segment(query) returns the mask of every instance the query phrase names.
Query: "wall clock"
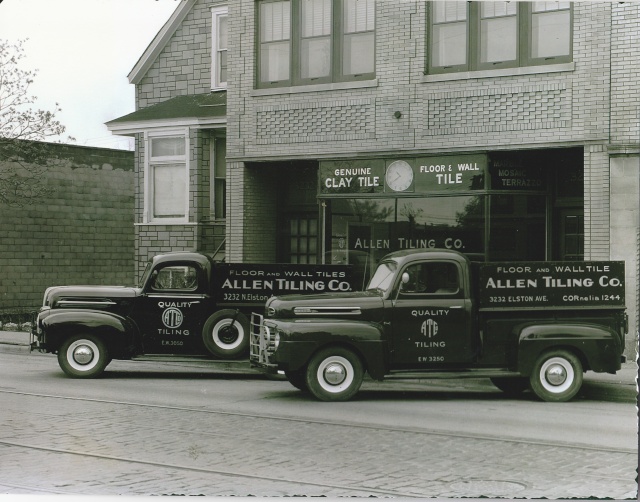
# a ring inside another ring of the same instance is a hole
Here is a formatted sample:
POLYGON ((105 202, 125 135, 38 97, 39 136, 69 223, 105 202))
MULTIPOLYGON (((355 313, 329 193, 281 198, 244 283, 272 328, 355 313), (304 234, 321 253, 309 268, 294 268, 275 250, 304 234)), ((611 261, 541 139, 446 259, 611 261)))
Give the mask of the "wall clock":
POLYGON ((405 160, 398 160, 391 163, 387 168, 385 179, 387 186, 392 190, 398 192, 405 191, 412 185, 413 179, 413 169, 405 160))

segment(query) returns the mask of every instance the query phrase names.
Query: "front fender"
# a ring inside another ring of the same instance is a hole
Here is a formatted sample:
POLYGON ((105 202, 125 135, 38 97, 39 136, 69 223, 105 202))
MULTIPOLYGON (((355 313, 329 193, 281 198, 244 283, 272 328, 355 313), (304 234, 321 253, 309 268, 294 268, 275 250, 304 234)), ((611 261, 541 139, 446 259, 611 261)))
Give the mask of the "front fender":
POLYGON ((40 321, 44 339, 44 344, 48 352, 56 352, 68 336, 84 333, 97 335, 102 338, 107 345, 111 354, 116 355, 123 354, 125 347, 130 346, 136 331, 136 326, 129 320, 121 316, 103 311, 83 310, 52 310, 44 317, 40 321))
POLYGON ((525 376, 530 374, 536 361, 544 351, 554 348, 563 348, 572 350, 581 360, 585 369, 590 369, 596 372, 605 372, 614 373, 621 368, 621 348, 618 335, 608 327, 589 323, 561 323, 559 324, 536 324, 519 327, 518 364, 518 371, 525 376))
POLYGON ((387 345, 382 326, 376 323, 351 320, 305 319, 288 322, 270 320, 270 324, 275 325, 280 334, 280 346, 273 356, 281 369, 293 371, 299 370, 307 365, 312 357, 319 349, 332 345, 349 348, 361 357, 364 365, 372 378, 381 380, 386 371, 387 363, 387 345))

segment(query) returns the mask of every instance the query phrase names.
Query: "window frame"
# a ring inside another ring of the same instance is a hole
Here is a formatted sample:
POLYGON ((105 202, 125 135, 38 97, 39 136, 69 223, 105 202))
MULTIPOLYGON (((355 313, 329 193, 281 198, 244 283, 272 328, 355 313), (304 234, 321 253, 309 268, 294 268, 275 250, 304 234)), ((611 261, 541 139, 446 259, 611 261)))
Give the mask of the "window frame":
POLYGON ((446 297, 447 298, 458 298, 462 297, 462 277, 460 267, 456 262, 446 260, 442 261, 420 261, 407 264, 399 275, 400 280, 399 287, 399 298, 410 299, 415 299, 420 298, 429 299, 446 297), (450 269, 446 272, 455 272, 455 283, 456 289, 440 288, 430 292, 431 284, 427 283, 423 283, 424 289, 420 291, 405 289, 406 286, 402 279, 405 272, 411 276, 410 269, 414 268, 418 269, 418 267, 426 267, 430 274, 439 267, 443 268, 446 267, 450 269))
POLYGON ((151 274, 151 279, 149 282, 151 292, 159 293, 172 292, 194 292, 198 290, 201 281, 200 278, 199 267, 194 263, 187 262, 183 263, 178 262, 164 265, 157 268, 151 274), (191 272, 193 278, 193 282, 187 286, 186 281, 184 285, 176 286, 171 278, 171 284, 165 287, 160 287, 158 280, 161 273, 168 271, 171 277, 173 271, 179 272, 183 268, 183 280, 187 277, 187 271, 191 272))
POLYGON ((226 218, 227 181, 226 174, 226 136, 216 136, 211 137, 210 148, 210 219, 216 221, 224 221, 226 218), (218 175, 218 150, 221 142, 225 143, 224 177, 218 175), (218 194, 221 193, 222 201, 218 201, 218 194))
POLYGON ((189 217, 190 173, 189 158, 190 145, 189 136, 189 131, 187 127, 186 129, 176 129, 159 132, 145 132, 145 157, 144 180, 144 204, 143 223, 162 224, 181 224, 188 223, 189 217), (183 215, 174 217, 155 217, 154 192, 154 179, 156 166, 181 165, 183 168, 185 184, 183 215), (170 155, 153 157, 152 145, 153 139, 167 139, 170 138, 182 138, 185 143, 185 155, 170 155))
POLYGON ((466 62, 462 64, 443 66, 433 66, 434 25, 443 23, 435 23, 434 3, 432 0, 429 4, 427 18, 428 34, 426 38, 427 47, 426 54, 427 59, 426 70, 427 75, 439 75, 460 72, 468 72, 530 67, 540 67, 573 62, 574 13, 573 2, 568 2, 568 8, 559 9, 558 11, 569 11, 569 54, 535 58, 531 56, 533 31, 533 2, 516 2, 517 7, 516 18, 516 34, 515 38, 517 42, 516 58, 514 60, 482 63, 480 54, 481 48, 481 1, 473 1, 467 2, 466 32, 466 62))
POLYGON ((268 3, 278 3, 284 0, 261 0, 256 3, 256 89, 263 89, 284 87, 361 81, 374 79, 376 74, 376 49, 375 44, 376 38, 375 3, 374 7, 374 28, 372 32, 374 37, 373 56, 373 63, 374 67, 372 72, 356 74, 344 74, 344 57, 345 35, 344 16, 345 0, 330 0, 331 8, 331 18, 329 22, 332 32, 328 35, 330 48, 329 75, 303 78, 301 74, 301 48, 303 40, 302 31, 302 7, 301 0, 288 0, 290 17, 289 22, 289 74, 287 79, 272 81, 262 81, 263 44, 261 40, 262 32, 261 6, 268 3))
MULTIPOLYGON (((221 49, 219 46, 219 39, 220 21, 222 18, 226 18, 228 23, 228 7, 211 7, 212 25, 212 48, 211 55, 212 59, 211 70, 211 89, 214 90, 227 89, 227 81, 221 81, 220 74, 220 53, 224 51, 228 55, 228 48, 221 49)), ((228 58, 227 60, 227 67, 228 65, 228 58)))

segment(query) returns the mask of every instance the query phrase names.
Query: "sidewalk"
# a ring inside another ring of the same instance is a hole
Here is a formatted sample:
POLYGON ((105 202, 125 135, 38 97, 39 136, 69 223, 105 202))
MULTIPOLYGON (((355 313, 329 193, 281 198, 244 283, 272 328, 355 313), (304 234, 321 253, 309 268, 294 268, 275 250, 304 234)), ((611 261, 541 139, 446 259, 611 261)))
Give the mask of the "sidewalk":
MULTIPOLYGON (((611 384, 636 385, 636 378, 638 375, 638 368, 635 361, 628 361, 622 365, 622 369, 615 374, 587 372, 583 378, 587 381, 594 381, 611 384)), ((0 352, 29 354, 30 333, 26 332, 20 332, 0 331, 0 352)), ((254 374, 255 370, 251 369, 246 361, 237 361, 236 365, 229 361, 221 362, 220 369, 222 370, 226 369, 231 370, 235 373, 240 369, 245 368, 248 373, 254 374)))

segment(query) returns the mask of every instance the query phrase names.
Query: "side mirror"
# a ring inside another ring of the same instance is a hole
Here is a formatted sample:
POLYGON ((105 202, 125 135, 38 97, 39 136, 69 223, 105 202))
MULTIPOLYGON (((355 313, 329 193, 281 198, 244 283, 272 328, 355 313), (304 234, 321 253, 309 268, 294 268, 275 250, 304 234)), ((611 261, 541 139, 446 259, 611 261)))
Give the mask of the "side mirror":
POLYGON ((403 285, 407 284, 410 280, 410 275, 406 272, 404 272, 401 277, 401 281, 399 286, 396 292, 395 298, 393 299, 394 305, 397 300, 401 290, 403 289, 403 285))

